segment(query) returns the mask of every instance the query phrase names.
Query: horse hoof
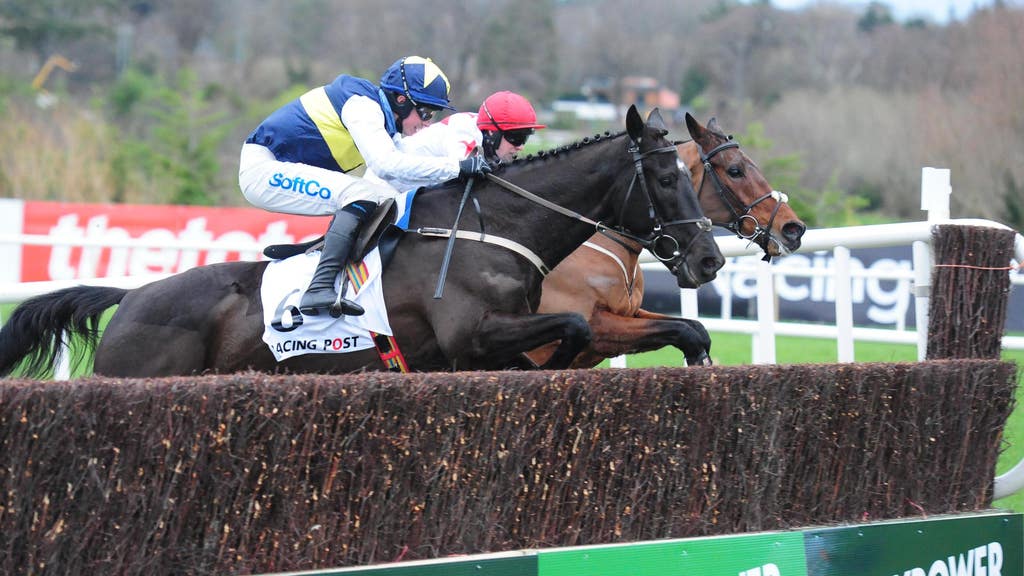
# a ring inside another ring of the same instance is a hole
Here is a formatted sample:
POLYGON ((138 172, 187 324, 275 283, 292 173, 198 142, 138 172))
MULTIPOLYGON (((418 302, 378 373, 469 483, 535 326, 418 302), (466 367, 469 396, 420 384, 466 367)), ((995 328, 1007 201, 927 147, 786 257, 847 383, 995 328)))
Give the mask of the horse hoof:
POLYGON ((690 356, 686 357, 686 365, 690 367, 697 366, 712 366, 713 363, 709 355, 705 352, 701 352, 699 355, 693 358, 689 357, 690 356))

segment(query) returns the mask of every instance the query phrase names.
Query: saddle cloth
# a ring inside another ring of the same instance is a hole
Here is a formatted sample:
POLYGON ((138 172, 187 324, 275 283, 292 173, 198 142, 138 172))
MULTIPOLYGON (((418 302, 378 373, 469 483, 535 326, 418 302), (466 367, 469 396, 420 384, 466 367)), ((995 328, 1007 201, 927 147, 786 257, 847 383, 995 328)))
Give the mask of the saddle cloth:
MULTIPOLYGON (((382 274, 379 250, 373 249, 360 264, 350 264, 342 273, 350 275, 345 296, 364 308, 366 312, 360 316, 343 316, 338 318, 322 313, 316 316, 302 315, 298 309, 301 298, 309 283, 319 260, 320 251, 301 254, 282 260, 273 261, 266 267, 261 286, 261 297, 264 313, 264 328, 263 338, 278 362, 297 355, 352 352, 374 347, 373 334, 393 335, 388 319, 383 294, 381 278, 382 274)), ((338 276, 335 286, 339 290, 342 275, 338 276)))
MULTIPOLYGON (((375 347, 373 336, 377 335, 394 336, 389 323, 382 288, 382 264, 379 248, 373 248, 360 263, 348 265, 335 282, 336 290, 340 289, 342 275, 347 274, 349 279, 345 296, 365 309, 364 315, 334 318, 328 314, 313 316, 300 315, 298 306, 319 261, 320 251, 314 251, 271 262, 265 270, 261 285, 261 297, 264 314, 264 327, 263 340, 269 347, 278 362, 294 356, 318 353, 347 353, 375 347)), ((417 190, 396 195, 395 227, 407 230, 411 207, 417 190)))

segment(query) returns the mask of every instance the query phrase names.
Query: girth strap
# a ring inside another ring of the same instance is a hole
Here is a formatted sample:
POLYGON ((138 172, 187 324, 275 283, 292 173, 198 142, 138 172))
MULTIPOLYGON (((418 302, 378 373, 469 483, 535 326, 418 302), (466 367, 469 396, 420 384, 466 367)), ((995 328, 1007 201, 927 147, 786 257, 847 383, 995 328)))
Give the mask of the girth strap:
POLYGON ((583 245, 608 257, 616 263, 620 269, 624 277, 624 282, 626 287, 627 295, 631 297, 633 292, 634 283, 636 276, 636 272, 639 265, 639 260, 637 260, 631 275, 630 275, 621 259, 613 252, 599 245, 586 241, 583 245))
MULTIPOLYGON (((542 259, 528 248, 512 240, 489 234, 464 230, 457 230, 456 238, 480 242, 500 246, 521 255, 537 268, 544 277, 550 272, 550 268, 544 263, 542 259)), ((411 231, 423 236, 439 238, 450 238, 452 230, 444 228, 423 227, 411 231)))

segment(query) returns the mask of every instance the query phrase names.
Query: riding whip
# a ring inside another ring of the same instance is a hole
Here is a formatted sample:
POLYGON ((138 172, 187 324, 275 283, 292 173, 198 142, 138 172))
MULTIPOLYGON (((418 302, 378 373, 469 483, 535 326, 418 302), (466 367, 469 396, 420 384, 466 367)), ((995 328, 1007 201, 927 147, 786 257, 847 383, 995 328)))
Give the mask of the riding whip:
POLYGON ((456 238, 456 233, 460 219, 475 180, 473 176, 469 176, 458 208, 454 223, 451 228, 452 232, 447 243, 439 274, 438 281, 433 298, 438 299, 442 298, 446 277, 454 247, 456 238))

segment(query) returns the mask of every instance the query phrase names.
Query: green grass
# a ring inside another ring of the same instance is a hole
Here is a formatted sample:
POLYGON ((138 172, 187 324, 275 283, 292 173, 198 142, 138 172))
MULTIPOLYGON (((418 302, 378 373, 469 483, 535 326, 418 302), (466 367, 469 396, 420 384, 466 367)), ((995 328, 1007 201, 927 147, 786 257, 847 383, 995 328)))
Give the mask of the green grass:
MULTIPOLYGON (((778 336, 776 342, 776 361, 781 364, 806 363, 830 363, 838 361, 835 340, 778 336)), ((712 358, 716 365, 742 365, 751 363, 751 337, 746 335, 712 332, 712 358)), ((996 473, 1000 474, 1008 470, 1024 458, 1024 409, 1015 409, 1009 418, 1004 431, 1005 448, 998 462, 996 473)), ((899 362, 916 360, 916 346, 909 345, 856 342, 855 347, 855 360, 859 362, 899 362)), ((627 363, 628 367, 678 366, 683 364, 682 355, 678 350, 666 348, 659 351, 628 356, 627 363)), ((994 507, 1024 512, 1024 491, 994 502, 994 507)), ((1006 351, 1003 359, 1015 361, 1018 366, 1018 383, 1024 370, 1024 351, 1006 351)), ((0 305, 0 319, 4 320, 8 318, 13 306, 0 305)), ((88 370, 81 367, 74 371, 75 376, 88 374, 88 370)), ((111 309, 104 315, 107 320, 112 313, 111 309)), ((608 367, 607 361, 600 366, 608 367)))
MULTIPOLYGON (((776 361, 781 364, 808 363, 832 363, 838 360, 837 348, 834 340, 778 336, 776 340, 776 361)), ((716 365, 736 365, 749 364, 752 360, 751 339, 750 335, 711 332, 712 346, 711 356, 716 365)), ((856 362, 896 362, 916 360, 916 347, 909 345, 899 345, 856 342, 854 349, 856 362)), ((682 364, 682 353, 676 350, 666 348, 655 352, 632 355, 627 358, 627 365, 631 367, 644 367, 682 364)), ((601 366, 608 366, 607 362, 601 366)))

